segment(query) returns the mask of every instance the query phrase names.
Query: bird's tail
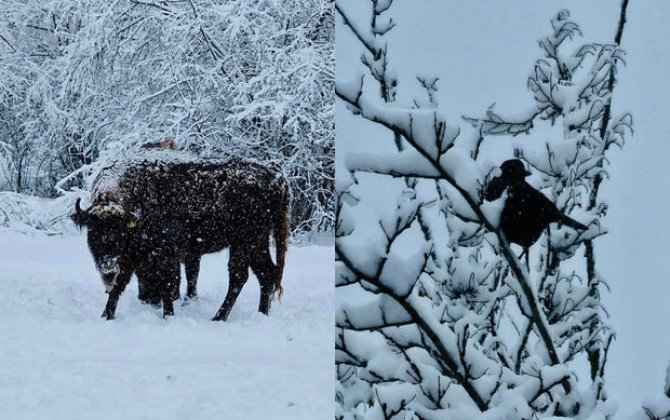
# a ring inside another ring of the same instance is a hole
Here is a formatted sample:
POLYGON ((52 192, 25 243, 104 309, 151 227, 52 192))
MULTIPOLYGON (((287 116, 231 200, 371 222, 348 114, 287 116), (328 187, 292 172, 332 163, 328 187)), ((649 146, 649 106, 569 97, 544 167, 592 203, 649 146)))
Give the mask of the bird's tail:
POLYGON ((560 217, 560 221, 564 224, 571 227, 576 230, 586 230, 589 228, 588 227, 577 221, 561 213, 560 217))

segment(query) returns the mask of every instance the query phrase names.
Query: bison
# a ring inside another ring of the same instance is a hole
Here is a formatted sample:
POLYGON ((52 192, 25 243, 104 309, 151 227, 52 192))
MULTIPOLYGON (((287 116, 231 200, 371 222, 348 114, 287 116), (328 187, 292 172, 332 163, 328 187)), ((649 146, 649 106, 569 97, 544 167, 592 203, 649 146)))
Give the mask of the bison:
POLYGON ((109 295, 102 317, 113 319, 119 298, 134 272, 143 280, 146 288, 160 291, 164 316, 172 315, 175 286, 179 281, 179 262, 185 261, 190 290, 194 292, 200 256, 230 247, 228 293, 213 320, 226 320, 248 276, 248 268, 252 269, 260 283, 261 293, 258 311, 268 314, 272 298, 276 291, 281 296, 281 283, 287 245, 290 208, 292 194, 286 178, 278 170, 266 165, 242 159, 201 159, 183 152, 148 149, 131 158, 121 159, 102 168, 92 184, 91 206, 83 211, 78 200, 72 218, 77 225, 87 227, 87 242, 97 268, 109 295), (274 237, 276 245, 276 264, 272 261, 269 248, 270 235, 274 237))

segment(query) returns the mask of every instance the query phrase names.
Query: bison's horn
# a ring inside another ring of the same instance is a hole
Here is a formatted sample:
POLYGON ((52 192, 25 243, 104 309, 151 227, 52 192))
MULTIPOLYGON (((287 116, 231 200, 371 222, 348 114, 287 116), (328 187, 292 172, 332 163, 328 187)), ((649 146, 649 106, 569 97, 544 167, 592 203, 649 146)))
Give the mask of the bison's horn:
POLYGON ((88 212, 81 209, 80 204, 81 199, 77 198, 75 205, 75 211, 74 213, 70 215, 71 220, 78 226, 81 227, 86 224, 86 220, 87 218, 88 212))
POLYGON ((79 215, 81 215, 83 212, 80 206, 80 204, 81 198, 77 198, 75 205, 76 214, 79 215))

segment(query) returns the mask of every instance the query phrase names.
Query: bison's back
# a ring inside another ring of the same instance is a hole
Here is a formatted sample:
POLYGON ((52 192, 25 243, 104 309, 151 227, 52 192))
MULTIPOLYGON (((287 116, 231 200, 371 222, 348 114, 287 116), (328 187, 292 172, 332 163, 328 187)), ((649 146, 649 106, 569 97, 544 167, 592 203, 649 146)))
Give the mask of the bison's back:
POLYGON ((279 214, 288 210, 290 192, 286 180, 279 171, 268 166, 240 159, 223 161, 219 160, 167 161, 146 161, 128 167, 121 178, 119 185, 126 206, 141 214, 140 224, 152 235, 160 236, 201 253, 213 252, 232 244, 248 242, 254 238, 268 237, 279 214))

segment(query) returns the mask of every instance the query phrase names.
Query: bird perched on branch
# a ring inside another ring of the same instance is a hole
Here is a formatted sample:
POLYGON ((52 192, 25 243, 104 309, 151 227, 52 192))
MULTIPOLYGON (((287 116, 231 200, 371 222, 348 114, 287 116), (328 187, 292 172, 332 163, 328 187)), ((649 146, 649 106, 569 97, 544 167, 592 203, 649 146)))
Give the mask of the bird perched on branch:
POLYGON ((510 243, 515 243, 523 247, 525 251, 538 240, 544 229, 548 227, 550 223, 559 222, 571 227, 577 231, 588 230, 587 226, 582 224, 562 213, 555 204, 539 191, 535 189, 525 181, 525 177, 532 174, 524 168, 523 161, 516 159, 504 161, 500 167, 502 174, 489 182, 485 191, 484 198, 489 201, 497 200, 505 190, 509 193, 503 208, 500 221, 500 227, 510 243))

